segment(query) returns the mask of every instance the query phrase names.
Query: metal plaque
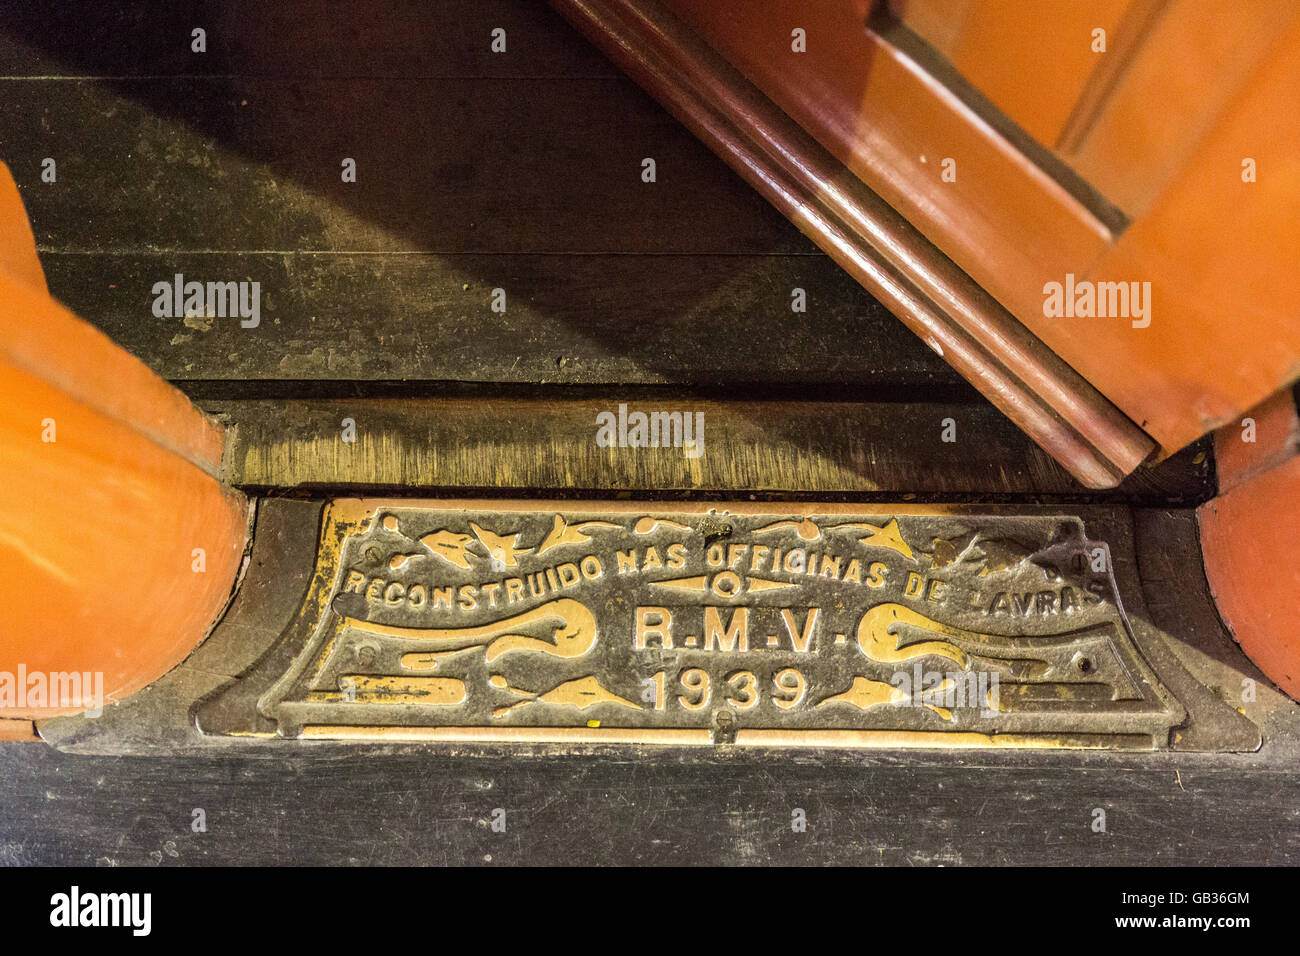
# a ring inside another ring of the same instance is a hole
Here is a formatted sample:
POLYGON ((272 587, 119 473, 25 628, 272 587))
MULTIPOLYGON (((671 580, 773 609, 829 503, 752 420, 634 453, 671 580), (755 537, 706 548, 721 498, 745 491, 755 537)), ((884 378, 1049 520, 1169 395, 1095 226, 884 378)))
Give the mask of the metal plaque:
POLYGON ((1186 712, 1159 680, 1136 643, 1117 590, 1109 550, 1073 516, 976 514, 961 508, 817 505, 817 511, 783 512, 782 505, 500 504, 339 499, 325 510, 313 579, 296 621, 248 673, 197 707, 196 718, 203 733, 270 737, 509 742, 850 747, 910 746, 1164 748, 1186 712))

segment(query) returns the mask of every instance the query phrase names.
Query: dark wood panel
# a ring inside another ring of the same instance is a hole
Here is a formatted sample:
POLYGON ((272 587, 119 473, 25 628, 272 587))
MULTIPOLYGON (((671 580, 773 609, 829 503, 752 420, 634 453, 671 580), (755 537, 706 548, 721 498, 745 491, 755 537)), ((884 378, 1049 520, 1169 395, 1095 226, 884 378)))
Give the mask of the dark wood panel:
POLYGON ((1292 798, 1300 778, 1292 768, 1249 773, 1246 760, 1172 754, 1158 759, 1032 756, 867 755, 736 753, 478 757, 448 753, 314 746, 306 752, 178 759, 63 755, 40 744, 0 744, 0 862, 13 865, 376 864, 754 863, 1180 865, 1293 864, 1300 859, 1300 832, 1292 798), (507 811, 507 832, 495 834, 487 824, 497 806, 507 811), (808 831, 793 834, 790 815, 795 807, 806 810, 808 831), (204 808, 208 832, 191 833, 191 810, 204 808), (1092 832, 1094 807, 1106 810, 1106 833, 1092 832))
POLYGON ((471 382, 664 384, 813 388, 798 397, 817 398, 816 386, 847 388, 967 389, 954 372, 824 256, 279 255, 232 254, 68 255, 45 253, 43 260, 52 294, 98 326, 169 380, 409 380, 471 382), (179 272, 192 280, 252 280, 261 285, 260 327, 244 330, 237 319, 154 318, 152 287, 179 272), (792 287, 808 291, 808 313, 791 313, 792 287), (506 289, 506 313, 491 311, 492 289, 506 289))
POLYGON ((199 74, 245 74, 289 76, 612 76, 616 71, 542 4, 519 0, 298 0, 288 3, 257 0, 188 0, 184 3, 132 0, 98 3, 81 0, 5 0, 0 5, 0 71, 7 75, 113 76, 199 74), (494 53, 490 47, 491 31, 499 26, 507 31, 506 52, 494 53), (206 53, 191 51, 191 30, 206 29, 206 53))
POLYGON ((0 156, 15 175, 41 248, 104 251, 162 249, 498 252, 816 253, 814 246, 630 81, 622 79, 391 79, 299 80, 215 77, 118 81, 0 80, 0 156), (42 160, 49 156, 59 164, 56 183, 41 182, 42 160), (642 182, 642 159, 655 158, 657 182, 642 182), (356 183, 342 182, 342 159, 356 160, 356 183))

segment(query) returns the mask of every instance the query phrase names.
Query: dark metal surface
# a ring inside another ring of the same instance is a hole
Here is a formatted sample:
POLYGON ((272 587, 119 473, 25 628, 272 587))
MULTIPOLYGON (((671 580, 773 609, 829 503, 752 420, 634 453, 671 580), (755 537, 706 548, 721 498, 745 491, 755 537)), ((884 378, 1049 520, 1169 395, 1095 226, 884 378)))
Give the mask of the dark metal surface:
POLYGON ((260 503, 252 565, 226 619, 189 660, 147 690, 107 709, 101 717, 42 721, 40 734, 60 748, 85 752, 180 752, 285 736, 407 739, 506 746, 728 744, 767 746, 1065 746, 1130 749, 1255 750, 1261 739, 1253 724, 1207 691, 1168 650, 1169 634, 1152 624, 1142 602, 1123 509, 1083 508, 1085 518, 1046 509, 819 505, 576 504, 336 500, 319 520, 319 504, 271 500, 260 503))
MULTIPOLYGON (((280 748, 238 738, 197 736, 184 704, 232 682, 288 624, 305 595, 312 569, 320 504, 279 500, 261 503, 253 565, 222 627, 189 661, 149 690, 105 712, 117 743, 112 754, 70 753, 37 744, 0 744, 0 857, 4 862, 163 865, 194 863, 754 863, 1016 864, 1293 863, 1300 861, 1300 810, 1292 796, 1300 784, 1297 707, 1260 680, 1256 698, 1236 704, 1264 732, 1264 747, 1252 753, 1032 751, 866 752, 756 748, 604 748, 568 755, 549 749, 315 741, 280 748), (793 810, 804 809, 810 826, 800 835, 790 829, 793 810), (207 833, 191 830, 194 808, 205 809, 207 833), (490 829, 495 809, 506 811, 506 833, 490 829), (1095 830, 1098 809, 1106 813, 1106 830, 1095 830)), ((1253 671, 1216 622, 1196 566, 1194 519, 1186 512, 1141 512, 1135 556, 1124 544, 1128 518, 1091 508, 1084 517, 1091 534, 1110 540, 1123 601, 1147 651, 1177 654, 1192 672, 1186 679, 1230 700, 1253 671), (1180 571, 1162 575, 1157 560, 1180 571), (1139 585, 1138 562, 1151 581, 1139 585)), ((50 722, 45 732, 68 750, 94 750, 50 722)))
POLYGON ((500 503, 459 508, 415 501, 335 500, 326 511, 314 580, 299 617, 253 672, 196 714, 203 732, 460 740, 855 746, 1025 746, 1162 747, 1186 715, 1132 645, 1103 544, 1088 541, 1081 522, 1064 516, 969 515, 938 509, 787 511, 738 506, 574 505, 561 511, 500 503))

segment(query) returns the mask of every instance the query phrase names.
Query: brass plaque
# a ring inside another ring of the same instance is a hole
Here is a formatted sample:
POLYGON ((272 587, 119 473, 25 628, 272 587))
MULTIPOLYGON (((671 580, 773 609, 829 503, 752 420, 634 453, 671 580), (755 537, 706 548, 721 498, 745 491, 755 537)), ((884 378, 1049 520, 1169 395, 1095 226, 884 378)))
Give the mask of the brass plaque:
POLYGON ((325 512, 313 580, 298 618, 251 671, 196 709, 203 733, 270 737, 640 745, 745 745, 830 747, 1055 746, 1147 749, 1168 747, 1170 730, 1184 721, 1184 708, 1163 686, 1136 644, 1121 602, 1106 544, 1089 540, 1081 520, 1072 516, 982 514, 959 508, 818 505, 793 513, 778 505, 471 503, 338 499, 325 512))

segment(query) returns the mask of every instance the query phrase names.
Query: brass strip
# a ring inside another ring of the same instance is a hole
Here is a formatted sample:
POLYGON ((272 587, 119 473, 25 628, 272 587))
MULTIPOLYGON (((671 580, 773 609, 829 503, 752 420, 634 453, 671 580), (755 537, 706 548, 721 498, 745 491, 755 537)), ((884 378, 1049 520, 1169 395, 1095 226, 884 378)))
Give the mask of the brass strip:
MULTIPOLYGON (((478 399, 440 398, 285 400, 206 402, 204 407, 231 424, 227 480, 248 490, 302 487, 409 489, 409 493, 448 488, 495 490, 550 489, 601 493, 638 489, 661 493, 698 489, 789 494, 866 493, 961 496, 1078 494, 1078 482, 988 404, 792 401, 717 401, 692 398, 493 398, 478 399), (704 415, 703 453, 692 459, 680 449, 600 447, 596 442, 598 414, 617 411, 624 404, 630 414, 671 408, 704 415), (941 441, 942 421, 950 417, 960 435, 981 437, 958 446, 941 441), (340 439, 339 421, 351 417, 357 424, 355 444, 340 439)), ((1139 491, 1185 500, 1206 498, 1213 490, 1188 467, 1178 464, 1147 476, 1139 491)))
POLYGON ((813 747, 870 749, 879 748, 902 749, 949 748, 959 749, 1001 747, 1040 749, 1154 750, 1150 736, 1129 734, 1072 735, 1064 734, 987 734, 962 732, 906 731, 811 730, 797 731, 786 730, 742 729, 737 732, 735 742, 739 745, 778 747, 813 747))
MULTIPOLYGON (((975 749, 1003 747, 1034 749, 1153 750, 1151 737, 1140 735, 992 734, 916 731, 788 730, 747 729, 738 731, 734 743, 739 746, 780 747, 813 747, 859 749, 975 749)), ((622 728, 381 726, 367 725, 310 725, 303 728, 300 739, 530 744, 534 743, 680 745, 708 746, 712 743, 710 731, 686 729, 632 729, 622 728)))
POLYGON ((659 729, 564 727, 477 727, 309 725, 303 728, 301 737, 305 739, 343 739, 454 742, 555 743, 601 743, 665 745, 711 745, 710 731, 698 729, 659 729))

